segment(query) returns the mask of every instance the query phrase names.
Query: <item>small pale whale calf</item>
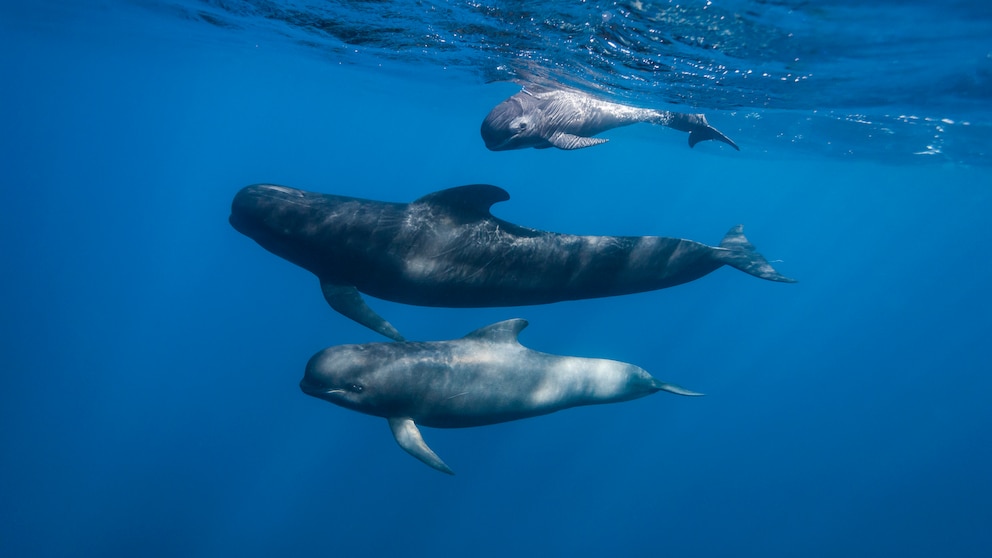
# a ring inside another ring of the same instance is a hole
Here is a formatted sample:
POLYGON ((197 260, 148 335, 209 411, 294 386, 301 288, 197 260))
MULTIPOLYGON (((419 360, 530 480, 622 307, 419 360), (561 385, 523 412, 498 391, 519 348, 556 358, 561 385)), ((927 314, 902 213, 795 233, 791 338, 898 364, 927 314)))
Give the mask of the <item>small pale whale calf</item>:
POLYGON ((392 339, 404 340, 398 331, 364 302, 361 293, 400 303, 440 307, 492 307, 530 305, 643 292, 670 287, 698 279, 725 265, 769 281, 794 282, 778 273, 746 239, 740 226, 733 227, 716 247, 685 239, 651 236, 577 236, 527 228, 494 217, 489 210, 494 203, 509 199, 508 192, 492 185, 468 185, 435 192, 408 203, 394 203, 315 193, 274 185, 254 185, 240 190, 232 202, 230 224, 267 250, 314 273, 326 300, 334 310, 392 339))
POLYGON ((553 355, 532 350, 519 344, 518 335, 529 323, 522 319, 511 319, 481 328, 460 339, 434 342, 390 342, 334 346, 323 350, 310 359, 300 386, 305 393, 355 411, 386 418, 397 442, 404 450, 431 467, 449 474, 454 473, 424 442, 418 427, 457 428, 487 425, 538 416, 577 406, 622 402, 639 398, 661 391, 690 396, 702 395, 658 380, 636 365, 611 360, 553 355))
POLYGON ((608 130, 641 122, 658 124, 689 133, 688 142, 691 148, 701 141, 716 140, 727 144, 738 150, 736 143, 710 125, 703 114, 689 114, 633 107, 602 100, 577 90, 527 86, 521 91, 502 102, 491 110, 482 123, 481 134, 487 148, 493 151, 532 148, 542 149, 552 147, 567 150, 577 149, 605 143, 608 139, 591 137, 608 130))

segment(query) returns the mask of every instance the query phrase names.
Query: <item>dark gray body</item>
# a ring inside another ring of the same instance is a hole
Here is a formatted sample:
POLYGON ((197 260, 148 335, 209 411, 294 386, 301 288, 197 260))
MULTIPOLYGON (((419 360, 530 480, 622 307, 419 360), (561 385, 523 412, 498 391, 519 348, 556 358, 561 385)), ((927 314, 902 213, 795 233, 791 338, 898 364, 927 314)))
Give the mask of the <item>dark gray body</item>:
POLYGON ((316 274, 326 299, 339 312, 393 339, 403 340, 397 331, 364 303, 359 292, 400 303, 446 307, 488 307, 529 305, 617 295, 661 289, 697 279, 727 264, 766 280, 793 282, 776 272, 745 238, 740 226, 732 228, 717 248, 686 239, 659 237, 579 236, 541 231, 516 225, 491 216, 490 205, 510 197, 502 188, 486 185, 470 185, 435 192, 406 205, 307 192, 281 186, 257 185, 242 189, 233 200, 230 224, 268 250, 316 274))
POLYGON ((397 442, 407 451, 430 466, 448 473, 452 472, 423 441, 417 425, 445 428, 474 427, 538 416, 577 406, 621 402, 663 391, 684 395, 701 395, 676 386, 659 381, 638 366, 611 360, 560 356, 534 351, 521 345, 516 337, 528 323, 520 318, 489 325, 456 340, 422 343, 408 342, 334 346, 317 353, 308 363, 300 388, 306 393, 352 410, 388 419, 397 442))
POLYGON ((708 124, 704 114, 689 114, 633 107, 601 100, 576 90, 540 88, 529 86, 493 108, 482 123, 481 134, 488 149, 498 151, 532 147, 539 149, 553 147, 569 150, 601 144, 609 140, 591 137, 614 128, 642 122, 658 124, 689 133, 688 141, 691 148, 700 141, 715 140, 723 142, 738 150, 738 146, 726 136, 708 124))

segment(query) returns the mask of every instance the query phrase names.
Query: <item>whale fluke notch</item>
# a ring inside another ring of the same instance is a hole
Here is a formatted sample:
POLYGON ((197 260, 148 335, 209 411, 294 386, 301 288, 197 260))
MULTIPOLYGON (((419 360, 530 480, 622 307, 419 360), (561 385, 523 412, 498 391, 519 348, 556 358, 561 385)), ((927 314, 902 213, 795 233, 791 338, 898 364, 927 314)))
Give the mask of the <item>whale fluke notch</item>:
POLYGON ((519 344, 518 336, 521 331, 528 326, 529 322, 527 320, 519 318, 514 318, 491 324, 473 331, 463 337, 465 339, 471 339, 499 343, 510 343, 519 344))
POLYGON ((454 475, 453 470, 442 461, 425 443, 417 426, 410 417, 390 417, 388 422, 395 439, 402 448, 422 462, 439 471, 449 474, 454 475))
POLYGON ((428 194, 415 200, 413 204, 429 204, 435 206, 446 207, 460 211, 465 211, 486 216, 492 216, 489 212, 492 205, 496 203, 509 200, 510 196, 507 191, 497 186, 485 184, 473 184, 445 189, 428 194))
POLYGON ((719 248, 723 250, 721 258, 726 264, 756 277, 772 281, 788 283, 796 283, 796 280, 780 274, 769 263, 755 248, 743 234, 743 225, 736 225, 730 229, 720 243, 719 248))

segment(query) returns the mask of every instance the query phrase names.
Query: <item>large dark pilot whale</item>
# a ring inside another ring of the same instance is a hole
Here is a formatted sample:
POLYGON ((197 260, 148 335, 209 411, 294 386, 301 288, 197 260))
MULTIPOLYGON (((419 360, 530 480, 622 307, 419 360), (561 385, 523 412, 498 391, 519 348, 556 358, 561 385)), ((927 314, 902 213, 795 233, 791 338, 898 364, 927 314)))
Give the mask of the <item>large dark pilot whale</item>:
POLYGON ((689 133, 688 142, 690 147, 704 140, 718 140, 740 150, 733 140, 709 125, 704 114, 689 114, 633 107, 602 100, 577 90, 527 86, 521 91, 502 102, 491 110, 482 123, 481 134, 487 148, 494 151, 518 149, 531 147, 540 149, 552 147, 567 150, 577 149, 605 143, 608 139, 591 137, 614 128, 644 122, 658 124, 689 133))
POLYGON ((412 455, 433 468, 451 474, 452 470, 425 444, 417 425, 443 428, 474 427, 538 416, 577 406, 628 401, 662 391, 683 395, 702 395, 656 379, 636 365, 610 360, 553 355, 532 350, 521 345, 516 337, 528 323, 521 319, 512 319, 487 326, 456 340, 432 342, 376 343, 334 346, 323 350, 310 359, 300 386, 305 393, 355 411, 386 418, 398 444, 412 455))
POLYGON ((794 282, 778 273, 748 242, 739 225, 731 229, 716 248, 690 240, 650 236, 580 236, 529 229, 497 218, 490 213, 491 204, 509 199, 507 191, 492 185, 468 185, 435 192, 408 203, 393 203, 309 192, 275 185, 256 185, 243 188, 233 199, 229 223, 269 251, 316 274, 328 304, 342 314, 394 340, 404 340, 396 329, 368 307, 359 293, 401 303, 441 307, 490 307, 530 305, 651 291, 693 281, 727 264, 764 280, 794 282))

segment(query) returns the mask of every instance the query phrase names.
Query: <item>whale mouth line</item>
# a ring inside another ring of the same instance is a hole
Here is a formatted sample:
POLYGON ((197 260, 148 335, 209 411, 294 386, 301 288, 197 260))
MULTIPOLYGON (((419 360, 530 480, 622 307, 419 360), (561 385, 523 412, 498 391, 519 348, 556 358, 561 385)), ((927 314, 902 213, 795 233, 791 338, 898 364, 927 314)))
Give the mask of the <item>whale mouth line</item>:
POLYGON ((517 134, 514 134, 510 137, 500 144, 500 148, 505 147, 516 141, 519 141, 522 137, 520 133, 515 133, 517 134))
POLYGON ((518 140, 519 134, 515 134, 493 146, 486 146, 491 150, 496 151, 506 149, 513 141, 518 140))
POLYGON ((317 385, 311 383, 306 380, 300 382, 300 389, 309 395, 320 396, 344 393, 348 390, 341 388, 327 388, 317 385))

